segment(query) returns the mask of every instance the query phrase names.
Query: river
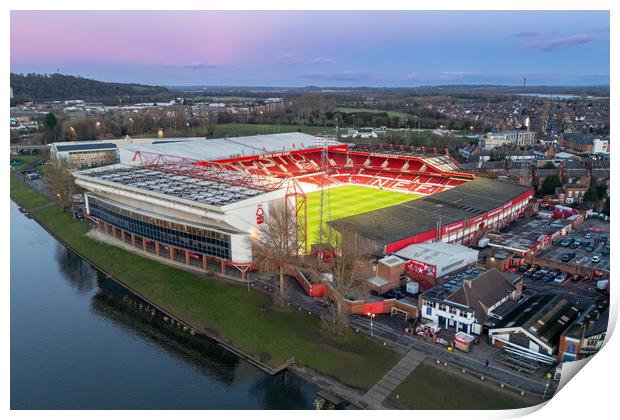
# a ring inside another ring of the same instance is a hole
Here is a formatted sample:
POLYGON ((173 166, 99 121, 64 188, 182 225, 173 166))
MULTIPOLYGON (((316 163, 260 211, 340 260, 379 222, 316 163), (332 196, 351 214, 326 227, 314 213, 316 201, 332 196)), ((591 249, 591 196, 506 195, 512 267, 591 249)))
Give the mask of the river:
POLYGON ((195 337, 167 325, 160 314, 150 315, 136 297, 97 271, 53 238, 33 220, 21 213, 17 205, 11 201, 11 256, 10 327, 11 349, 11 409, 312 409, 316 386, 286 372, 274 376, 268 375, 206 338, 195 337))

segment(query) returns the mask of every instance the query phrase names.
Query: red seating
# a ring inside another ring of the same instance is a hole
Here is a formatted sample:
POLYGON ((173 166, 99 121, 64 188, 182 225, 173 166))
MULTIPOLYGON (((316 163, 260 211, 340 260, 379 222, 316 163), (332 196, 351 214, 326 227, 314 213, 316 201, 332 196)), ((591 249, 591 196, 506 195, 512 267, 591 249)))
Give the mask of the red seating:
MULTIPOLYGON (((407 156, 391 156, 343 150, 329 150, 328 174, 321 173, 322 154, 320 150, 301 150, 283 154, 254 156, 210 162, 226 170, 248 172, 255 175, 281 178, 294 177, 300 181, 320 185, 332 185, 340 183, 350 183, 425 194, 431 194, 463 184, 467 179, 453 178, 441 170, 427 164, 423 158, 407 156)), ((450 161, 449 156, 444 158, 443 164, 448 165, 450 161)))

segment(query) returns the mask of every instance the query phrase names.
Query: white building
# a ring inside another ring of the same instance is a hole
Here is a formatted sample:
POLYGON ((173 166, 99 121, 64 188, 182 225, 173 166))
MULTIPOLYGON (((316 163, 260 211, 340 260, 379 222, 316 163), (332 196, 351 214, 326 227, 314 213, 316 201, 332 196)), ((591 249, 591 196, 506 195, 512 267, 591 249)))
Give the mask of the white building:
POLYGON ((453 244, 442 242, 424 242, 426 243, 412 244, 398 251, 394 254, 405 261, 405 272, 422 274, 434 278, 439 278, 468 266, 475 265, 478 259, 478 251, 459 244, 453 244))
POLYGON ((595 154, 608 154, 609 152, 609 139, 600 139, 598 138, 593 140, 593 144, 592 153, 595 154))
POLYGON ((536 133, 532 131, 514 130, 516 131, 504 132, 489 132, 480 139, 480 148, 482 149, 489 150, 506 145, 529 146, 533 145, 536 138, 536 133))
POLYGON ((515 302, 521 295, 521 288, 520 280, 508 278, 507 274, 493 269, 486 271, 471 269, 454 276, 441 285, 434 287, 420 296, 419 311, 421 317, 432 322, 441 328, 452 329, 470 334, 481 334, 483 325, 496 309, 510 300, 515 302))

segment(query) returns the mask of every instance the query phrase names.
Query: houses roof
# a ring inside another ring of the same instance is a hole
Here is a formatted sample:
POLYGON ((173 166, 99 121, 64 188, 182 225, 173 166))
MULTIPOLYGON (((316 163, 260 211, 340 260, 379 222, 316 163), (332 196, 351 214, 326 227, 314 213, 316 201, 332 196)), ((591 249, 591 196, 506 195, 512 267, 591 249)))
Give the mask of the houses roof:
POLYGON ((481 324, 486 321, 488 308, 496 304, 516 290, 512 282, 504 274, 493 268, 487 271, 482 275, 471 280, 464 281, 462 287, 457 290, 446 298, 446 300, 470 307, 474 310, 477 319, 481 324))

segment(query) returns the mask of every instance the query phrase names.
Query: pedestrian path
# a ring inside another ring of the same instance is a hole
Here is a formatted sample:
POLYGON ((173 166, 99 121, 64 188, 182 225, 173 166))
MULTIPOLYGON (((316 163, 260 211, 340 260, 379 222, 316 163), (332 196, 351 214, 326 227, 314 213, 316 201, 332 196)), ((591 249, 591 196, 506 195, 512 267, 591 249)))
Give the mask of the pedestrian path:
POLYGON ((402 382, 411 374, 424 359, 425 355, 415 350, 411 350, 389 371, 361 398, 360 403, 364 408, 375 409, 384 409, 382 403, 398 386, 402 382))

